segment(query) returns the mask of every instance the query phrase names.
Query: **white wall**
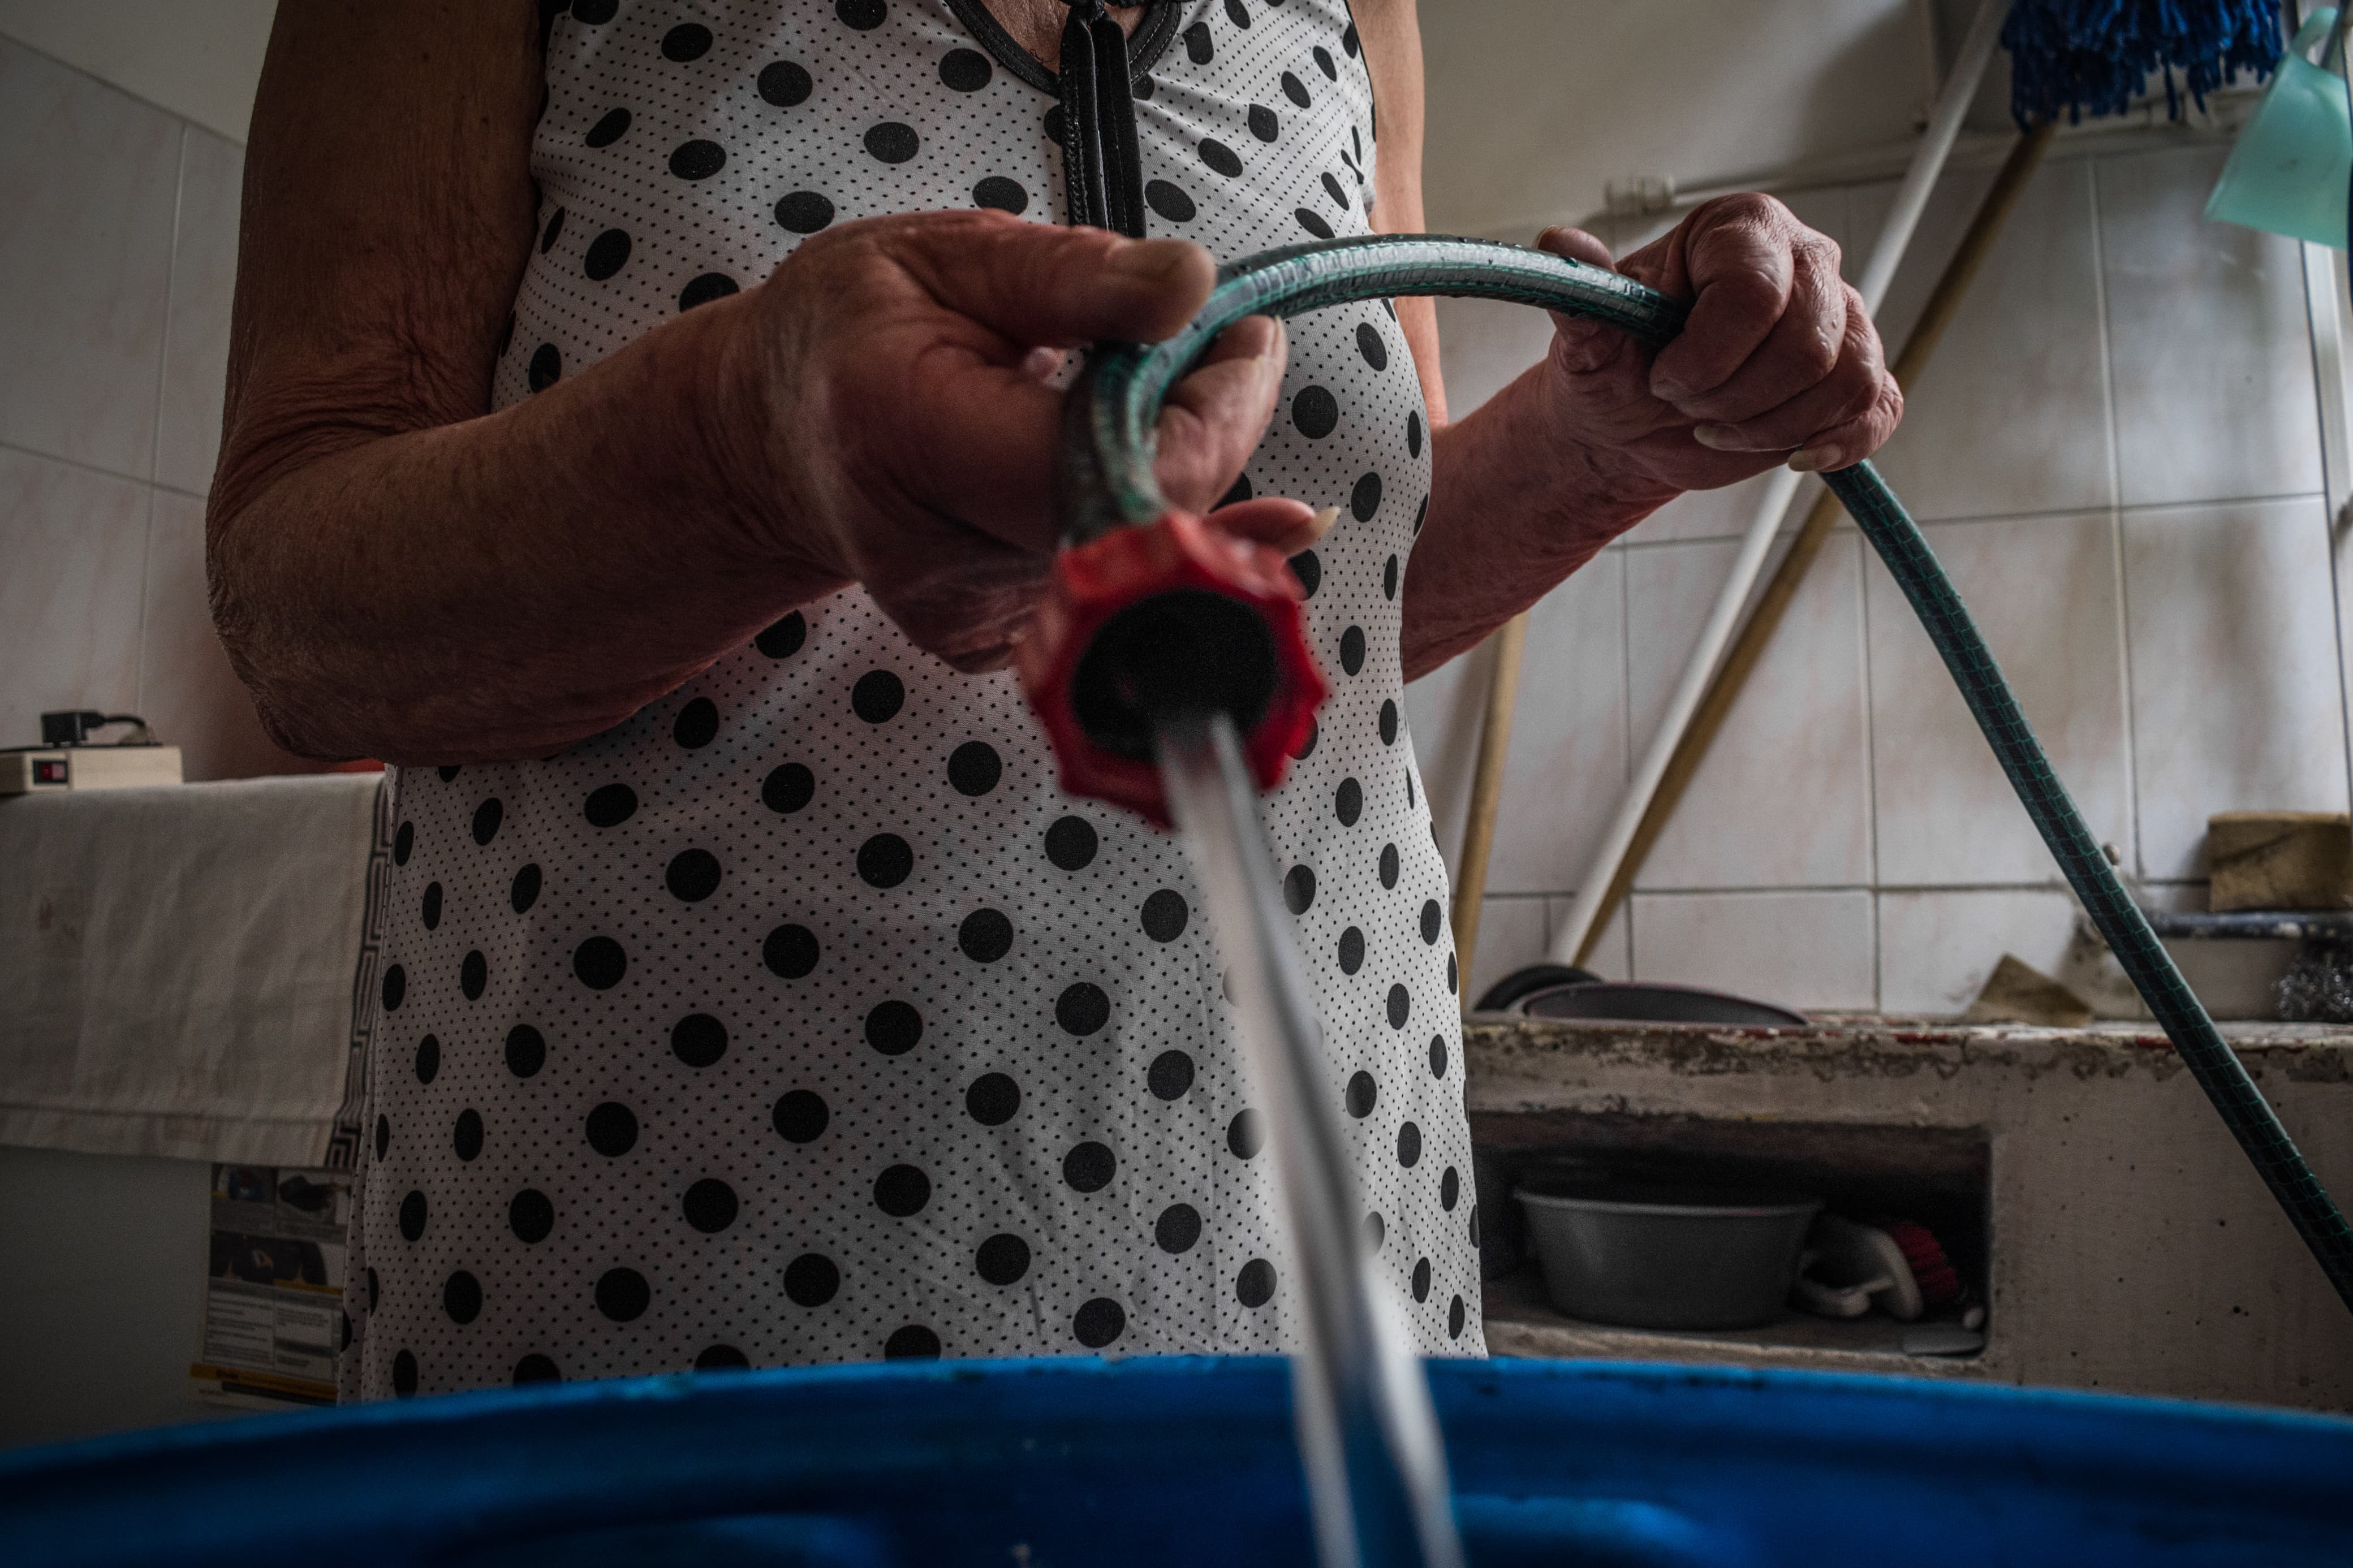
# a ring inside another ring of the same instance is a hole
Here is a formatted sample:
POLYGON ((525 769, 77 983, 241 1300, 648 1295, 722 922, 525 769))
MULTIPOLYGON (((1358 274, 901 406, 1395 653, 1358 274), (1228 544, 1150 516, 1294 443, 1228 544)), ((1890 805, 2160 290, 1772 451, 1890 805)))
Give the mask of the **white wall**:
POLYGON ((234 142, 244 142, 276 0, 0 0, 0 36, 13 37, 167 111, 234 142))
MULTIPOLYGON (((1924 378, 1882 466, 1952 572, 2091 825, 2167 904, 2202 909, 2204 820, 2232 808, 2347 809, 2346 712, 2299 247, 2200 217, 2225 149, 2185 137, 2176 148, 2054 159, 2039 174, 1924 378)), ((2054 870, 1894 584, 1850 526, 1834 536, 1599 952, 1609 973, 1731 986, 1801 1005, 1949 1013, 1963 1006, 2004 950, 2055 971, 2069 938, 2070 907, 2054 870)), ((1541 954, 1663 705, 1747 520, 1751 485, 1671 505, 1542 602, 1533 624, 1472 990, 1541 954)), ((1456 845, 1485 662, 1474 653, 1411 688, 1408 706, 1446 846, 1456 845)), ((1541 353, 1547 328, 1533 311, 1448 301, 1440 307, 1457 416, 1541 353)), ((1944 182, 1883 318, 1899 342, 1989 177, 1972 172, 1944 182)), ((1886 211, 1890 185, 1818 190, 1791 199, 1799 216, 1859 253, 1886 211)))

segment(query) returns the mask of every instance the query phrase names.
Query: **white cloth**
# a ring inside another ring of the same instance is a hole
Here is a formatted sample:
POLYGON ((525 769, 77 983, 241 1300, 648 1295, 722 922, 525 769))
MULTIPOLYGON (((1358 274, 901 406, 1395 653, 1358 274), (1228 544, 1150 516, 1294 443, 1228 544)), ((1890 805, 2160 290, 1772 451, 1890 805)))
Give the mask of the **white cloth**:
POLYGON ((355 967, 360 961, 380 779, 373 775, 326 775, 102 792, 33 795, 0 800, 0 1142, 89 1152, 155 1155, 272 1164, 318 1164, 329 1159, 332 1129, 353 1089, 355 967))

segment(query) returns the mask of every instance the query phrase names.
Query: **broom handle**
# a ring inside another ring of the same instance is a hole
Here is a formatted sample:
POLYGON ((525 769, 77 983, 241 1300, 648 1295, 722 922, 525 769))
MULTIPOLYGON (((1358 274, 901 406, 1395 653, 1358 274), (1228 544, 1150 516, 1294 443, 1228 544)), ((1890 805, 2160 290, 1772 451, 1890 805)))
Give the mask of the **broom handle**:
POLYGON ((1495 660, 1488 689, 1471 797, 1453 891, 1451 914, 1463 1005, 1468 1011, 1473 993, 1471 976, 1478 942, 1482 906, 1514 710, 1520 667, 1527 631, 1528 613, 1525 610, 1504 624, 1493 636, 1495 660))
MULTIPOLYGON (((1583 964, 1614 911, 1628 895, 1644 859, 1660 837, 1843 510, 1836 496, 1827 490, 1819 498, 1716 673, 1667 765, 1572 961, 1583 964)), ((1927 363, 2045 152, 2056 126, 2048 121, 2019 138, 1939 279, 1891 372, 1900 387, 1911 387, 1927 363)))

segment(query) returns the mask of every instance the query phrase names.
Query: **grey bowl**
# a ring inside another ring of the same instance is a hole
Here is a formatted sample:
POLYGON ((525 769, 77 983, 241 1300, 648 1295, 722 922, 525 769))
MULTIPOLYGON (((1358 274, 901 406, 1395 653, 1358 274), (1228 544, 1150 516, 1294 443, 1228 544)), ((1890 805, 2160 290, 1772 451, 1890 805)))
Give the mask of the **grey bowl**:
POLYGON ((1746 1328, 1780 1316, 1796 1274, 1802 1241, 1820 1204, 1813 1199, 1669 1188, 1587 1195, 1553 1194, 1522 1188, 1514 1193, 1526 1216, 1528 1237, 1554 1305, 1569 1316, 1600 1323, 1658 1329, 1746 1328))

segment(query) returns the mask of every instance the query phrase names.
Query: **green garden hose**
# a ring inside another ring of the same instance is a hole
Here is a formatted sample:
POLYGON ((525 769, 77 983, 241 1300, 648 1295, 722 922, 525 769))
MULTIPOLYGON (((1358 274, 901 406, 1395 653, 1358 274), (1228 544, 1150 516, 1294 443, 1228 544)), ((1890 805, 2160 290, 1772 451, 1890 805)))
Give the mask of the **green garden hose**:
MULTIPOLYGON (((1070 401, 1060 480, 1068 542, 1082 546, 1127 526, 1155 523, 1171 511, 1154 477, 1154 424, 1166 393, 1222 331, 1250 314, 1283 317, 1356 300, 1431 295, 1504 300, 1606 322, 1654 347, 1671 340, 1683 326, 1686 307, 1626 278, 1544 252, 1447 236, 1398 236, 1329 241, 1271 250, 1226 267, 1206 308, 1178 335, 1155 345, 1101 345, 1070 401)), ((2165 951, 2100 848, 2043 752, 1987 646, 1918 528, 1870 462, 1824 476, 1905 593, 2062 871, 2175 1047, 2346 1303, 2353 1309, 2353 1231, 2165 951)))

